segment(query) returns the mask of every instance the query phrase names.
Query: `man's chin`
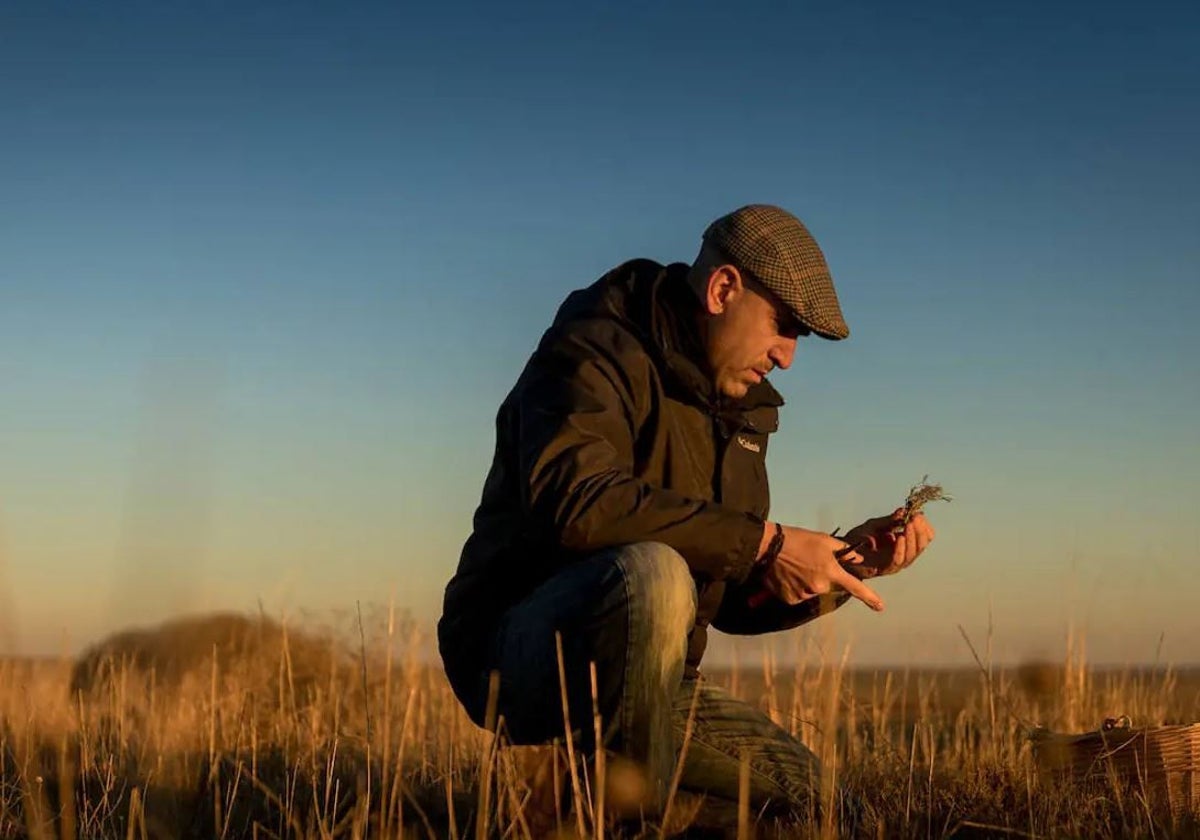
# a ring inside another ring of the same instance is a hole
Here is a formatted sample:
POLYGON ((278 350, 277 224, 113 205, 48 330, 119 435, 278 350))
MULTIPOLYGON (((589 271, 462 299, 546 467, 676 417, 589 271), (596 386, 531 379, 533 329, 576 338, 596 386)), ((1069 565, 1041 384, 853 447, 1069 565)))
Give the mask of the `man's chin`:
POLYGON ((733 400, 740 400, 746 396, 751 386, 747 383, 739 382, 726 383, 718 387, 718 391, 723 397, 733 400))

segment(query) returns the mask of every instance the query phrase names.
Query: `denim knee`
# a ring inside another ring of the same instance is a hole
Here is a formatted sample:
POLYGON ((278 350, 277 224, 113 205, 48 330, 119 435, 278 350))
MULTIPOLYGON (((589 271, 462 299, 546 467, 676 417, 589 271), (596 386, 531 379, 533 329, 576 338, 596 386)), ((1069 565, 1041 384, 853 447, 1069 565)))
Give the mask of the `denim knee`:
POLYGON ((632 611, 631 617, 644 625, 636 635, 651 645, 673 647, 685 640, 694 623, 697 604, 696 584, 690 570, 682 555, 665 544, 653 542, 640 542, 621 547, 616 559, 623 572, 630 602, 645 605, 645 609, 632 611))

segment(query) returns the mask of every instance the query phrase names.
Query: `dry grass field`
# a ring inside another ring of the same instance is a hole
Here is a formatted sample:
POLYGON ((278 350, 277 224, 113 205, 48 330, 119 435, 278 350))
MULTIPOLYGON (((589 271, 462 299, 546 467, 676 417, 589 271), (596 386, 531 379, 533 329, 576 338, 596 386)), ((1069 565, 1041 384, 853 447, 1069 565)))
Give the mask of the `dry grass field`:
MULTIPOLYGON (((422 661, 417 629, 385 616, 355 619, 339 631, 287 628, 270 621, 229 615, 184 620, 154 631, 119 635, 77 662, 15 661, 0 663, 0 838, 310 838, 407 837, 423 838, 658 837, 665 833, 658 821, 610 818, 596 800, 619 798, 612 777, 597 785, 596 765, 584 762, 572 783, 562 752, 510 748, 472 726, 459 710, 438 669, 422 661), (556 767, 564 795, 552 795, 556 767)), ((1108 671, 1089 668, 1077 653, 1069 661, 1010 669, 935 671, 854 671, 841 661, 788 666, 777 658, 709 674, 798 734, 826 763, 826 796, 836 782, 856 795, 869 815, 858 831, 872 837, 1196 837, 1197 823, 1146 785, 1101 782, 1086 788, 1036 773, 1028 734, 1036 723, 1067 733, 1095 729, 1105 717, 1126 714, 1141 726, 1200 721, 1200 673, 1169 669, 1108 671)), ((712 826, 705 802, 679 796, 665 821, 692 836, 738 836, 739 826, 712 826)), ((839 836, 849 832, 831 819, 819 825, 769 826, 742 812, 741 836, 839 836)))

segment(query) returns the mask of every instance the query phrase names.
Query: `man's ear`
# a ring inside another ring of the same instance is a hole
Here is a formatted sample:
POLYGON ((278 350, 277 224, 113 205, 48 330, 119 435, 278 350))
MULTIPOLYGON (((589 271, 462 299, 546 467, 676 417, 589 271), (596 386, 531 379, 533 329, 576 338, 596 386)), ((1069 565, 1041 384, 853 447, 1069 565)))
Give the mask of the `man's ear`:
POLYGON ((709 275, 704 298, 705 308, 710 315, 719 315, 724 313, 730 302, 740 294, 745 287, 739 271, 733 265, 725 264, 714 267, 709 275))

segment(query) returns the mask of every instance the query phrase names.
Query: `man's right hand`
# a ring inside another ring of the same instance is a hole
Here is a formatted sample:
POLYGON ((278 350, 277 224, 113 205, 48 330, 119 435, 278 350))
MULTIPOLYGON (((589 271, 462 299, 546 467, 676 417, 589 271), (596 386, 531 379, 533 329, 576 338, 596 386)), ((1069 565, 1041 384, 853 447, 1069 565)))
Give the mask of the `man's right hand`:
POLYGON ((796 527, 783 526, 784 542, 778 557, 764 572, 762 582, 775 596, 790 605, 840 589, 846 591, 877 612, 885 608, 882 599, 864 583, 842 567, 841 563, 861 563, 863 558, 856 552, 843 553, 840 558, 834 554, 849 547, 844 541, 824 533, 796 527))

